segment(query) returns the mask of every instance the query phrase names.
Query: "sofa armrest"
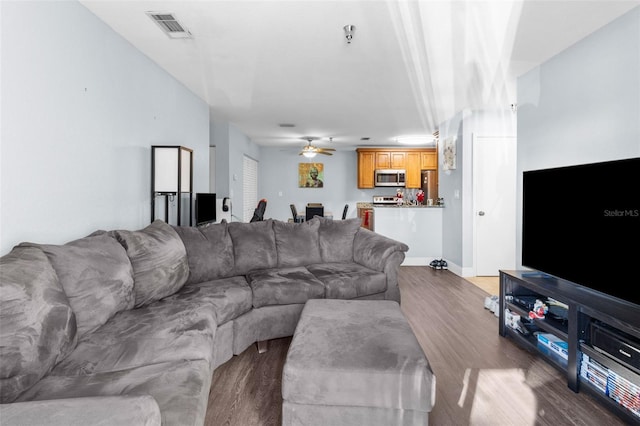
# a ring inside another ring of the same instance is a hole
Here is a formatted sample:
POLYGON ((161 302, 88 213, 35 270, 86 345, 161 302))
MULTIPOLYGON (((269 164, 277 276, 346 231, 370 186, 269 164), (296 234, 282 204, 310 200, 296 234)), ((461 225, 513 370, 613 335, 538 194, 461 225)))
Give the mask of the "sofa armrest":
POLYGON ((364 228, 360 228, 356 234, 354 240, 354 261, 359 264, 374 270, 384 272, 386 276, 387 286, 385 293, 385 299, 390 300, 394 300, 400 303, 400 292, 397 277, 398 268, 405 258, 405 252, 409 249, 407 245, 401 242, 392 239, 364 228))
POLYGON ((4 426, 28 425, 32 426, 81 425, 129 425, 144 426, 161 425, 161 416, 159 407, 154 398, 148 395, 130 396, 89 397, 21 402, 0 405, 0 423, 4 426))
POLYGON ((355 262, 374 270, 379 271, 384 271, 388 259, 392 254, 397 252, 402 253, 402 260, 404 260, 404 252, 408 251, 409 247, 405 244, 369 230, 365 228, 360 228, 356 233, 354 238, 353 253, 355 262))

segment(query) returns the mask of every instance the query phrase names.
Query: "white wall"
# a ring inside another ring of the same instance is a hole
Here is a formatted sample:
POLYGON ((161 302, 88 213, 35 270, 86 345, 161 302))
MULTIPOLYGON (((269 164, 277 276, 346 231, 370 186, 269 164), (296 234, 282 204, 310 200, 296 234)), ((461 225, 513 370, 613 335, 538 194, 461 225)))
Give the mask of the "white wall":
POLYGON ((79 3, 70 1, 42 2, 2 2, 1 145, 1 195, 0 238, 2 255, 22 240, 58 244, 84 236, 97 229, 138 229, 150 223, 150 146, 156 144, 184 145, 194 150, 194 192, 208 192, 208 164, 209 122, 207 105, 118 35, 79 3))
POLYGON ((521 266, 522 171, 636 157, 640 157, 640 7, 637 7, 519 78, 518 83, 518 133, 517 240, 516 245, 518 266, 521 266))

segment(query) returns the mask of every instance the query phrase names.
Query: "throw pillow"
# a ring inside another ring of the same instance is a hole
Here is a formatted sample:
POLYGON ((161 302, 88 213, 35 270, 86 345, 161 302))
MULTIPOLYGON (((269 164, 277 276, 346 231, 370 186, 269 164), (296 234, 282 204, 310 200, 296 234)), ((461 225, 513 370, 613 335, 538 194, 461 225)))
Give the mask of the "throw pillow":
POLYGON ((278 256, 278 267, 291 267, 308 265, 322 262, 319 246, 318 231, 320 223, 317 217, 308 221, 301 223, 290 223, 279 221, 274 221, 275 238, 278 256))
POLYGON ((111 232, 125 249, 133 267, 134 277, 135 307, 139 307, 161 299, 176 292, 185 284, 189 274, 189 269, 185 246, 177 233, 170 225, 160 220, 155 220, 153 223, 141 230, 135 231, 117 230, 111 232))
POLYGON ((37 247, 17 246, 8 254, 0 258, 0 360, 0 403, 11 403, 22 393, 34 385, 74 349, 76 342, 76 319, 68 300, 45 253, 37 247))
POLYGON ((361 220, 357 218, 342 220, 333 220, 325 218, 318 218, 320 222, 318 233, 321 257, 324 262, 329 262, 348 263, 353 261, 353 243, 356 234, 361 225, 361 220))
POLYGON ((226 222, 215 224, 209 224, 198 227, 175 226, 174 228, 182 240, 186 249, 190 273, 187 284, 204 282, 230 276, 234 266, 233 244, 228 231, 228 227, 226 222))
POLYGON ((104 233, 76 240, 63 245, 43 245, 39 246, 47 255, 54 268, 76 316, 79 338, 95 330, 118 312, 132 308, 134 304, 133 284, 133 270, 125 249, 110 235, 104 233))
POLYGON ((244 275, 249 272, 259 269, 275 268, 277 265, 277 252, 273 227, 273 219, 251 223, 233 222, 228 224, 229 233, 233 242, 233 247, 235 263, 235 275, 244 275))

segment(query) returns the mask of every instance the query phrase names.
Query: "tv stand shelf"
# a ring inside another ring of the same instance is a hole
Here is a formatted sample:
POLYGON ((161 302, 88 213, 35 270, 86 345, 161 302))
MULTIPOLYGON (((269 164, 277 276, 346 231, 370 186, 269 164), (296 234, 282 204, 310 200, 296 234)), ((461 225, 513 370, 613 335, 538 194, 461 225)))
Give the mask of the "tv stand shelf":
POLYGON ((586 392, 593 396, 625 421, 634 424, 640 424, 640 407, 631 409, 622 405, 607 394, 606 385, 604 391, 602 384, 592 377, 588 380, 586 363, 590 361, 590 368, 595 366, 605 372, 603 375, 605 383, 610 375, 614 377, 613 384, 625 383, 624 387, 638 392, 637 401, 640 401, 640 372, 596 348, 591 345, 591 337, 592 323, 596 322, 605 324, 612 329, 640 342, 640 308, 636 305, 551 276, 530 271, 500 271, 500 294, 499 335, 511 339, 517 344, 546 360, 566 376, 568 387, 576 392, 586 392), (565 314, 558 316, 547 314, 545 319, 529 319, 529 308, 514 301, 525 297, 545 301, 549 298, 557 300, 568 307, 565 314), (537 333, 549 333, 567 344, 565 357, 538 342, 537 333), (520 317, 521 326, 526 330, 526 334, 508 325, 506 310, 520 317))

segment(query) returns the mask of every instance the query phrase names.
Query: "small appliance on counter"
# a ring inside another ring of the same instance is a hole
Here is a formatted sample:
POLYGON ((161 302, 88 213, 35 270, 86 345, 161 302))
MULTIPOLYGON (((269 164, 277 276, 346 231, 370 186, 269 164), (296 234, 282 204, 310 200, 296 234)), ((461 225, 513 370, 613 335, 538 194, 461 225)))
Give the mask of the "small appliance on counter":
POLYGON ((392 196, 388 196, 376 195, 378 196, 373 196, 373 198, 372 202, 373 206, 398 205, 398 197, 394 195, 392 196))

